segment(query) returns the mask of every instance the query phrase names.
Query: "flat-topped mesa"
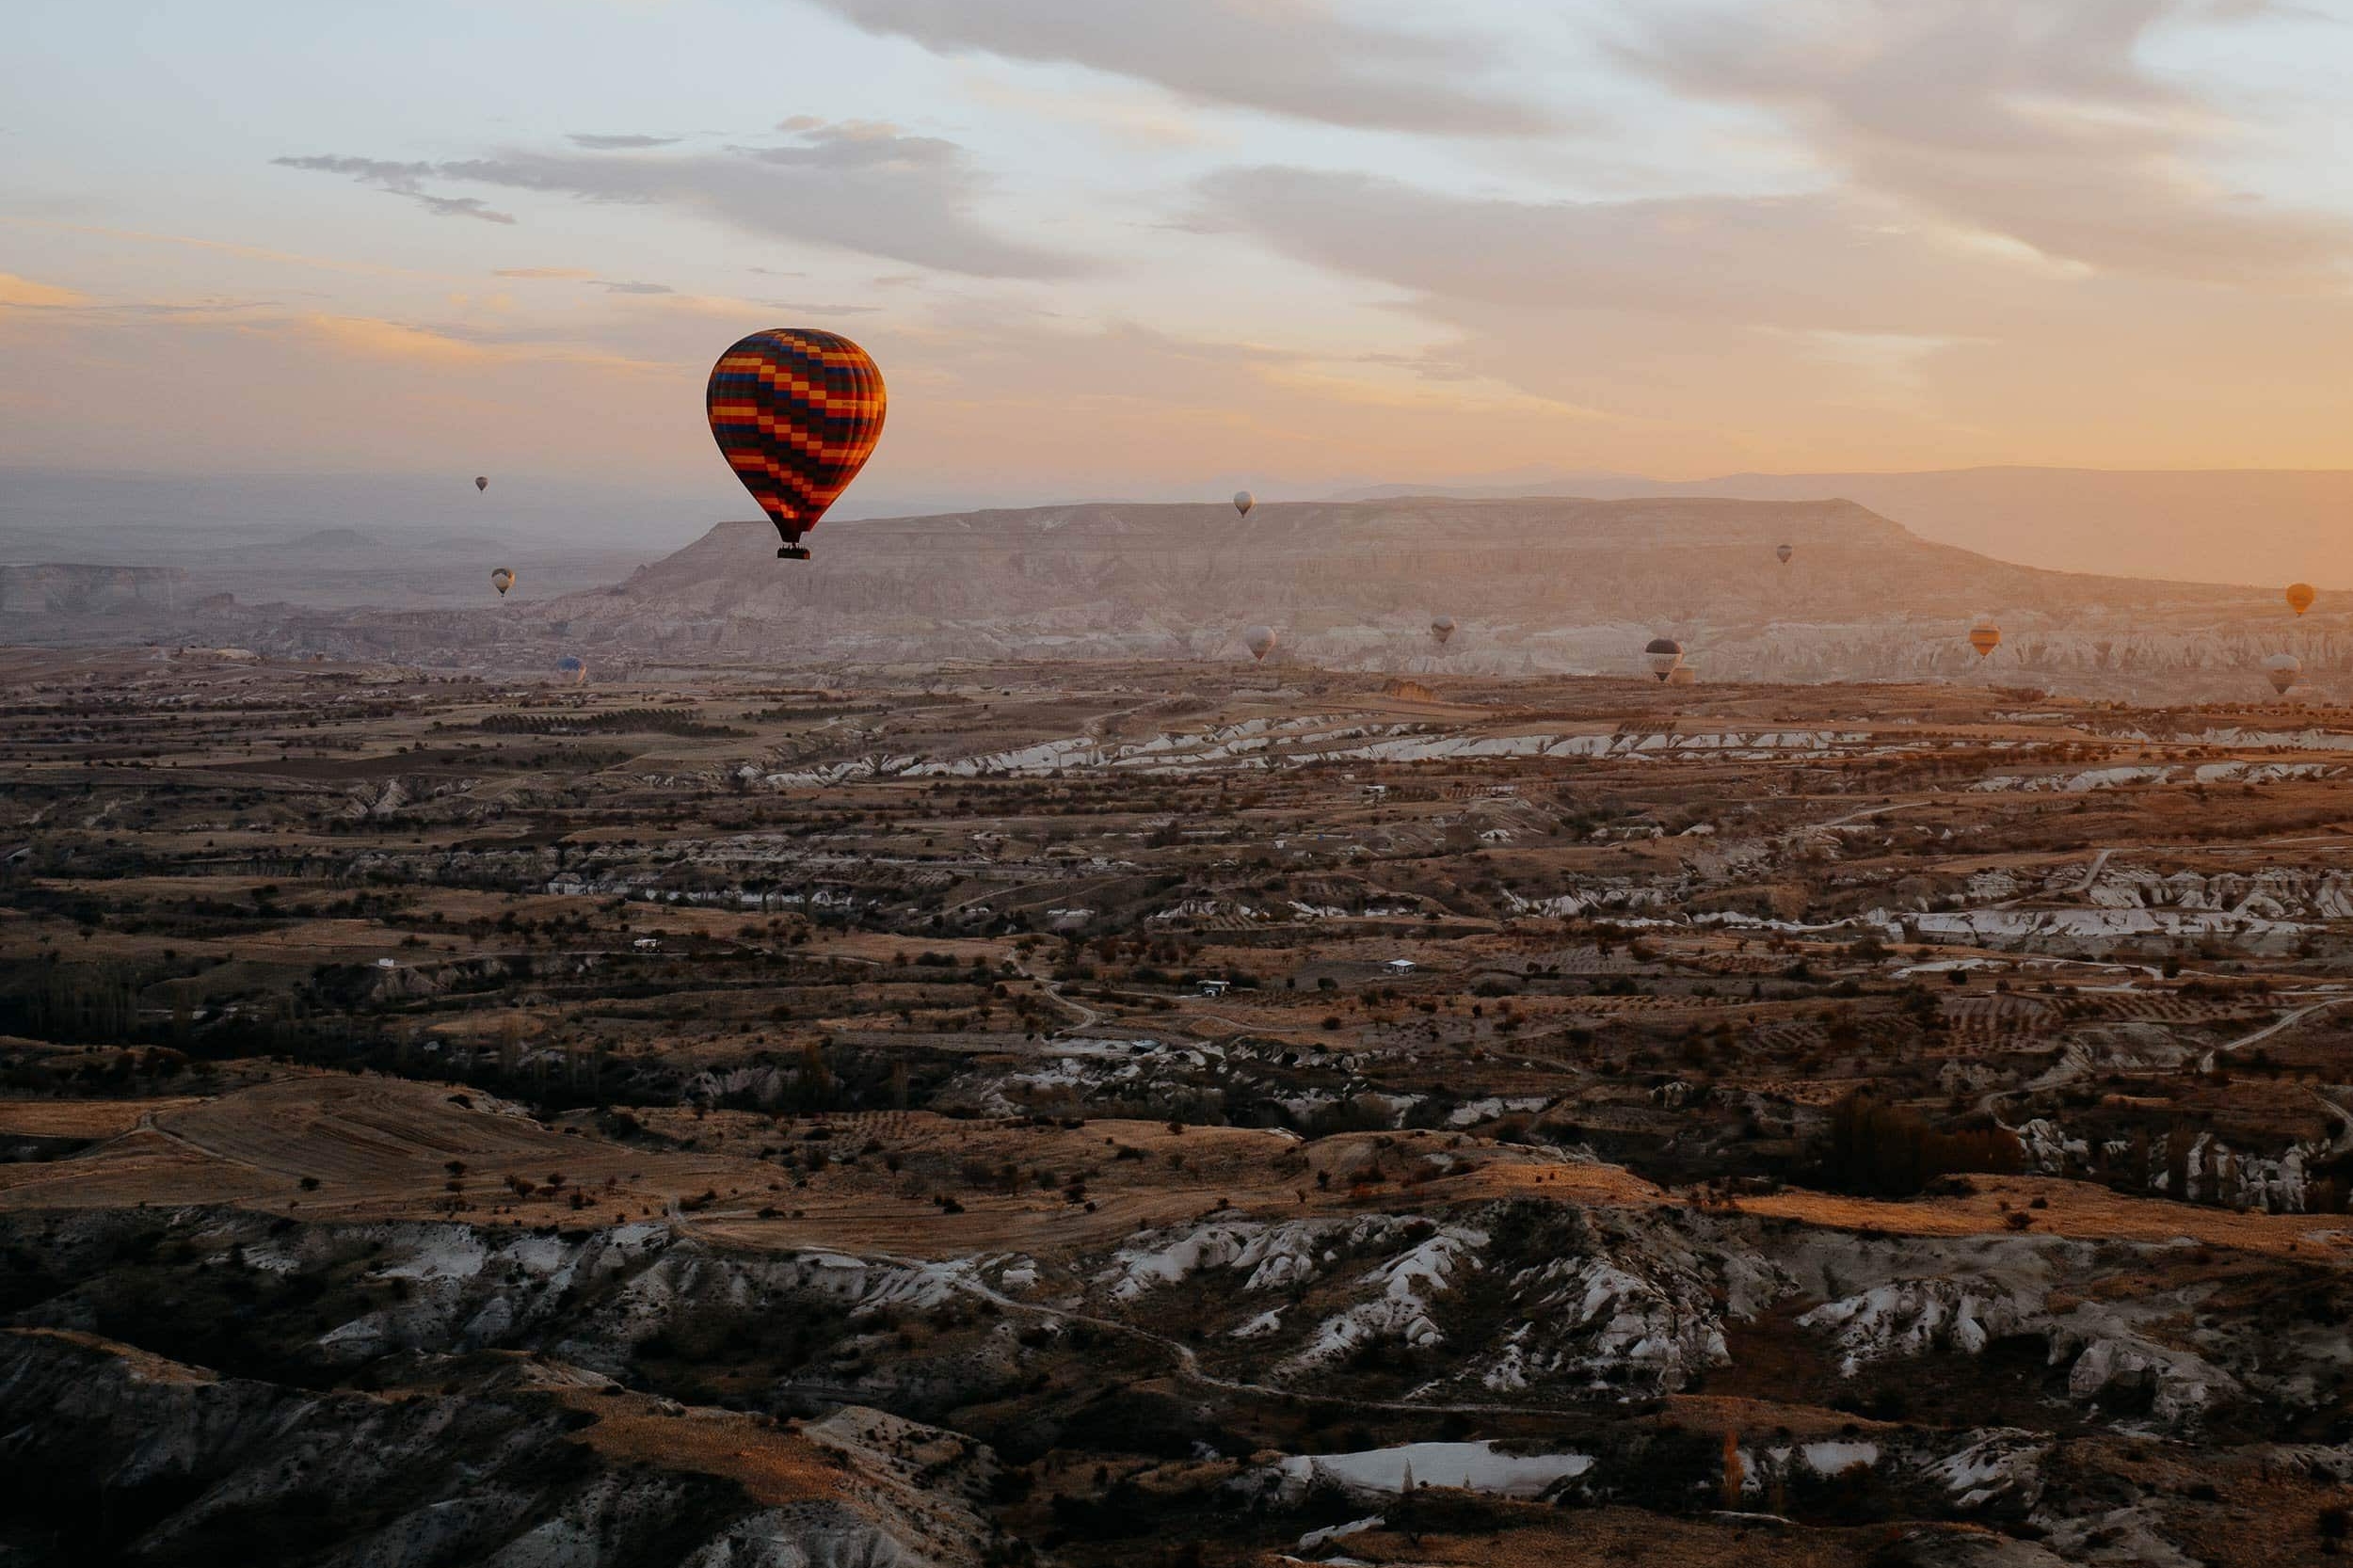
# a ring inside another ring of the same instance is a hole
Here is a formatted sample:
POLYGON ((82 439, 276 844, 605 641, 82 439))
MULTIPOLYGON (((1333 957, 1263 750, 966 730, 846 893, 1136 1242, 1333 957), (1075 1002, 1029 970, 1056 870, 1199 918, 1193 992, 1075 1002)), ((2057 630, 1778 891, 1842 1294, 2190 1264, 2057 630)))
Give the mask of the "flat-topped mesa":
POLYGON ((760 522, 725 523, 616 586, 552 602, 544 613, 615 622, 672 615, 792 617, 797 626, 888 632, 896 616, 947 617, 1036 635, 1055 631, 1232 628, 1274 615, 1306 633, 1412 616, 1417 626, 1441 602, 1472 623, 1878 621, 1895 615, 1963 618, 1987 602, 2016 612, 2137 607, 2157 600, 2220 608, 2246 599, 2246 590, 2046 572, 1923 541, 1897 523, 1848 501, 1759 502, 1714 498, 1465 500, 1404 497, 1372 502, 1263 503, 1245 520, 1225 504, 1088 504, 856 521, 856 542, 793 574, 774 571, 760 522), (1774 550, 1790 542, 1803 566, 1782 569, 1774 550))

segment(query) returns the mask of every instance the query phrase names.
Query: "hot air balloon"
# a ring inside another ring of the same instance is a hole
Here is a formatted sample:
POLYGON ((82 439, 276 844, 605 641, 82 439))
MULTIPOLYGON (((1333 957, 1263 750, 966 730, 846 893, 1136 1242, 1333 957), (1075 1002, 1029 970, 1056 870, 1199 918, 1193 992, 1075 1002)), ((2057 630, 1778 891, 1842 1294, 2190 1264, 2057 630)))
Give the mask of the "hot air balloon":
POLYGON ((1453 617, 1442 615, 1436 617, 1431 622, 1430 629, 1431 634, 1440 647, 1444 647, 1449 640, 1455 630, 1456 623, 1453 617))
POLYGON ((888 399, 880 372, 865 351, 845 337, 814 328, 772 328, 743 338, 719 358, 706 385, 708 421, 720 450, 750 494, 773 520, 783 541, 777 558, 808 559, 808 552, 797 543, 860 472, 881 437, 888 399))
POLYGON ((1232 497, 1232 503, 1239 515, 1246 517, 1255 505, 1255 498, 1249 490, 1237 490, 1232 497))
POLYGON ((1666 683, 1679 686, 1696 684, 1696 670, 1689 664, 1679 664, 1671 668, 1665 678, 1666 683))
POLYGON ((515 582, 515 574, 511 569, 502 567, 491 572, 491 583, 500 596, 504 597, 515 582))
POLYGON ((1263 625, 1254 625, 1244 632, 1242 641, 1256 661, 1262 661, 1276 645, 1278 640, 1277 633, 1270 627, 1263 625))
POLYGON ((1644 650, 1651 670, 1659 681, 1665 682, 1674 668, 1681 663, 1684 650, 1679 643, 1672 639, 1661 637, 1649 641, 1644 650))
POLYGON ((1785 542, 1777 546, 1774 552, 1779 562, 1785 566, 1792 558, 1794 554, 1794 546, 1785 542))
POLYGON ((2304 615, 2316 599, 2316 592, 2311 584, 2299 582, 2290 584, 2284 592, 2284 600, 2298 617, 2304 615))
POLYGON ((566 655, 559 659, 556 664, 557 675, 566 679, 569 684, 577 685, 584 684, 586 673, 584 662, 577 656, 566 655))
POLYGON ((2002 634, 1998 626, 1990 616, 1980 616, 1973 623, 1967 634, 1969 644, 1981 659, 1987 657, 1999 646, 2002 634))
POLYGON ((486 491, 489 481, 486 475, 476 475, 474 480, 478 492, 486 491))
POLYGON ((2262 666, 2276 694, 2284 696, 2297 681, 2301 669, 2300 660, 2296 655, 2281 653, 2265 658, 2262 666))

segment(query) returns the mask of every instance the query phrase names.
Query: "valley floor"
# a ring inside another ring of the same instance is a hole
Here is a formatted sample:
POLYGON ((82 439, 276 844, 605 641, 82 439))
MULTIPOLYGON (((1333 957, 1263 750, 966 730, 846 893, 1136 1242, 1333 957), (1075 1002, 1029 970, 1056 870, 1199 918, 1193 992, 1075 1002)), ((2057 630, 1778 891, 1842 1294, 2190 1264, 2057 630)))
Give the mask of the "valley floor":
POLYGON ((576 690, 350 664, 125 650, 0 656, 0 1561, 854 1565, 1722 1562, 1934 1568, 2317 1563, 2353 1532, 2353 721, 2331 711, 2145 710, 1947 686, 1715 686, 1431 675, 1411 692, 1369 676, 1155 663, 837 671, 824 684, 744 668, 576 690))

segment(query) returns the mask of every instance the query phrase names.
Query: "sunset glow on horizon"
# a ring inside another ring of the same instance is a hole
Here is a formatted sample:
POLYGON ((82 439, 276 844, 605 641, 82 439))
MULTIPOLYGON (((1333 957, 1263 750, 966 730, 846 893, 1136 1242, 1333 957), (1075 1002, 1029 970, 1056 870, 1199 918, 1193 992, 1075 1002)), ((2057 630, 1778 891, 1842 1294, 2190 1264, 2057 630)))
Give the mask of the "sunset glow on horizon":
POLYGON ((863 511, 921 499, 1320 492, 1343 485, 1614 472, 1689 479, 1738 471, 1899 470, 2007 464, 2147 468, 2353 467, 2352 182, 2338 152, 2353 31, 2325 11, 2221 0, 2075 5, 2012 0, 1450 8, 1442 24, 1402 3, 891 0, 210 8, 101 2, 35 9, 0 67, 0 464, 104 472, 563 472, 676 488, 740 511, 701 425, 700 387, 715 354, 747 330, 790 324, 852 334, 882 363, 892 391, 891 432, 860 487, 863 511))

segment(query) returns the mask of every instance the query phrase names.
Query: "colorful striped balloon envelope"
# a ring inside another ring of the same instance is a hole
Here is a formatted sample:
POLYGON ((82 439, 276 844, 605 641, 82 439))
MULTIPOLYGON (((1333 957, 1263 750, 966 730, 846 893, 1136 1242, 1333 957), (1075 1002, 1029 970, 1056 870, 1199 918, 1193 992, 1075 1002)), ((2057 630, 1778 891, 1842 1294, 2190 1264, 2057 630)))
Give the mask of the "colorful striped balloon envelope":
POLYGON ((839 334, 808 328, 773 328, 744 337, 720 357, 708 381, 706 406, 712 435, 736 475, 776 525, 784 542, 778 557, 808 558, 799 543, 864 466, 881 437, 888 398, 880 371, 861 347, 839 334))

